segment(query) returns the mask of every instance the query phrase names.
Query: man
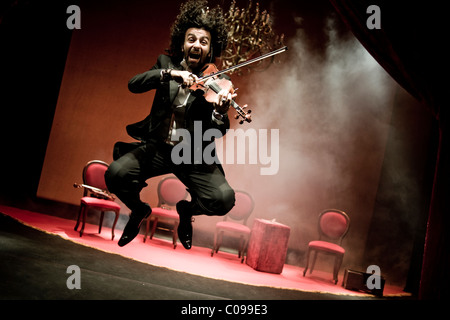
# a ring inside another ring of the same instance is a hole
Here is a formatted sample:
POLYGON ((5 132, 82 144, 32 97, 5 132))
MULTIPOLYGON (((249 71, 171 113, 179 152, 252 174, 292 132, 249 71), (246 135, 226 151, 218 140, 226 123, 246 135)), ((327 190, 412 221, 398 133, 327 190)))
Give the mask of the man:
MULTIPOLYGON (((105 175, 107 186, 131 211, 130 217, 118 244, 124 246, 133 240, 138 234, 142 221, 151 214, 151 207, 140 200, 140 191, 147 185, 145 181, 152 177, 172 173, 185 184, 191 195, 191 202, 184 200, 175 205, 180 218, 178 230, 179 239, 186 249, 190 249, 192 245, 192 227, 191 220, 193 215, 225 215, 234 205, 235 199, 233 190, 226 181, 223 170, 218 161, 212 163, 203 161, 173 161, 173 149, 180 143, 187 144, 190 149, 182 149, 189 155, 195 153, 193 139, 180 139, 179 132, 187 130, 193 137, 195 128, 201 127, 202 133, 211 128, 224 135, 230 124, 227 114, 231 101, 237 95, 225 90, 220 91, 215 102, 208 103, 203 96, 193 93, 189 89, 198 79, 200 73, 205 64, 214 61, 226 44, 226 33, 222 11, 218 7, 212 10, 207 9, 205 0, 193 0, 181 5, 180 13, 172 27, 170 48, 167 55, 160 55, 155 65, 149 70, 132 78, 129 82, 129 90, 134 93, 141 93, 156 89, 154 100, 150 114, 140 122, 127 126, 127 131, 130 136, 140 141, 139 143, 116 143, 114 150, 114 159, 105 175)), ((213 137, 210 141, 204 141, 201 152, 207 145, 215 142, 213 137)))

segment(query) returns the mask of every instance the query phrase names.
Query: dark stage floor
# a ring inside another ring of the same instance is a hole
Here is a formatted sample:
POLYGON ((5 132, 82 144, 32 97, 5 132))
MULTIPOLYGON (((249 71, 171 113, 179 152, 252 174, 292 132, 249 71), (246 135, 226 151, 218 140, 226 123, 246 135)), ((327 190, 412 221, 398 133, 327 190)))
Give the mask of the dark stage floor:
POLYGON ((0 299, 126 299, 130 300, 141 299, 242 299, 262 300, 269 299, 344 299, 348 297, 320 293, 309 293, 293 290, 284 290, 266 287, 251 286, 197 276, 139 262, 114 254, 104 252, 65 240, 60 237, 42 232, 24 225, 6 215, 0 215, 0 223, 1 261, 0 270, 3 279, 0 292, 0 299), (82 269, 81 289, 68 290, 66 283, 68 278, 67 267, 76 264, 82 269))
MULTIPOLYGON (((179 315, 189 307, 200 306, 210 306, 222 311, 231 300, 247 304, 262 304, 270 306, 271 313, 279 316, 284 312, 303 306, 303 308, 317 307, 317 301, 358 301, 364 303, 384 301, 389 303, 411 301, 411 297, 378 298, 371 296, 351 296, 331 294, 320 292, 308 292, 262 286, 247 285, 233 282, 213 279, 140 262, 115 254, 105 252, 66 240, 61 237, 29 227, 6 215, 0 213, 0 272, 2 279, 0 286, 0 300, 45 300, 49 301, 60 300, 137 300, 149 307, 165 307, 170 314, 179 315), (72 273, 67 272, 70 265, 77 265, 81 270, 80 289, 68 289, 67 282, 72 273)), ((7 303, 9 308, 14 308, 14 304, 7 303)))
MULTIPOLYGON (((175 293, 183 289, 182 284, 194 276, 195 282, 228 280, 206 286, 206 292, 201 292, 202 300, 206 297, 232 299, 300 299, 304 297, 318 299, 373 298, 332 284, 331 274, 317 272, 305 278, 300 276, 302 268, 286 265, 281 275, 255 271, 245 263, 241 264, 234 254, 220 252, 211 259, 208 248, 196 247, 188 251, 180 247, 174 251, 168 241, 156 239, 143 243, 141 234, 129 245, 123 248, 117 246, 118 234, 115 241, 111 241, 111 230, 104 226, 103 234, 98 234, 98 227, 87 224, 83 238, 73 230, 74 221, 5 206, 1 206, 3 214, 2 219, 2 254, 5 262, 16 258, 19 265, 22 261, 24 266, 16 267, 14 263, 2 264, 10 284, 2 293, 5 299, 9 296, 7 292, 11 291, 13 297, 20 298, 21 285, 14 286, 21 279, 32 281, 35 277, 27 277, 23 274, 36 274, 36 271, 24 269, 34 267, 43 272, 54 266, 51 262, 55 261, 62 266, 78 265, 89 276, 89 270, 108 274, 121 278, 122 270, 129 270, 125 278, 143 282, 144 286, 155 281, 170 288, 171 281, 167 282, 165 277, 159 277, 159 273, 154 270, 168 274, 170 279, 176 278, 175 293), (231 297, 225 289, 225 295, 218 289, 225 288, 234 283, 248 285, 244 291, 231 288, 231 297), (47 268, 39 268, 40 264, 50 264, 47 268), (266 286, 270 293, 263 293, 266 286), (255 296, 248 294, 255 289, 255 296), (86 270, 81 264, 89 264, 86 270), (121 266, 128 263, 138 265, 121 266), (95 267, 99 263, 101 267, 95 267)), ((104 298, 131 299, 176 299, 187 298, 178 294, 160 294, 142 295, 139 290, 122 296, 115 290, 110 290, 104 298)), ((88 299, 97 299, 103 297, 93 294, 102 288, 94 283, 100 278, 96 277, 89 284, 93 288, 70 294, 67 299, 73 296, 88 299)), ((385 296, 407 295, 395 287, 386 287, 385 296)), ((36 277, 47 284, 54 274, 61 274, 61 272, 49 272, 49 278, 43 275, 36 277)), ((42 286, 24 283, 24 286, 39 290, 42 286)), ((25 298, 31 298, 31 291, 28 289, 23 292, 25 298)), ((47 298, 47 294, 42 292, 36 298, 47 298)), ((197 290, 187 296, 195 298, 197 290)), ((67 278, 67 273, 63 272, 63 279, 67 278)), ((193 288, 187 281, 189 291, 193 288)), ((59 298, 69 293, 64 292, 59 298)), ((62 289, 67 290, 65 284, 62 289)))

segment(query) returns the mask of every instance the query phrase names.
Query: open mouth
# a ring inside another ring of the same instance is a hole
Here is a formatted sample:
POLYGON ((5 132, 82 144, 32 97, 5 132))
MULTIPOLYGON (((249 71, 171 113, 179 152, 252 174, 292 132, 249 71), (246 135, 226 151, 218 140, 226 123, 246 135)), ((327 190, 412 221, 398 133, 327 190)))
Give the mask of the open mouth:
POLYGON ((199 62, 201 57, 201 53, 200 52, 196 53, 198 52, 190 52, 188 56, 189 62, 193 63, 197 63, 199 62))

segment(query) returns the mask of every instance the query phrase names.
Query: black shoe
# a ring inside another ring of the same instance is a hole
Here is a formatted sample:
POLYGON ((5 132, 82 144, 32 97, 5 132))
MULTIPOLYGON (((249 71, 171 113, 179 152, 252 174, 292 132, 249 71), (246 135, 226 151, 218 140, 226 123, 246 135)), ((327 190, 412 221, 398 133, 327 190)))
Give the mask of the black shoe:
POLYGON ((132 212, 128 222, 124 229, 123 233, 118 243, 119 246, 122 247, 131 242, 139 233, 141 224, 143 220, 149 217, 151 213, 151 209, 149 205, 145 203, 145 207, 141 210, 137 212, 132 212))
POLYGON ((180 219, 179 225, 177 230, 180 241, 185 249, 189 250, 192 246, 192 235, 193 231, 192 226, 192 215, 190 212, 190 204, 187 200, 182 200, 176 204, 176 208, 179 215, 180 219))

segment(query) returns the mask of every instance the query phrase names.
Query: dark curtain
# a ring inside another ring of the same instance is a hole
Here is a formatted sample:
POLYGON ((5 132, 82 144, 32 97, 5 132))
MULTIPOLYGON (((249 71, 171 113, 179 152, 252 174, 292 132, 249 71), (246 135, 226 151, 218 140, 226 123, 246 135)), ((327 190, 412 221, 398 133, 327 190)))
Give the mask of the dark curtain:
POLYGON ((353 1, 337 0, 330 0, 339 15, 366 49, 389 74, 406 90, 431 112, 438 124, 439 130, 436 153, 437 157, 434 163, 434 173, 429 207, 426 212, 427 218, 426 233, 424 241, 420 282, 418 294, 420 299, 442 299, 448 295, 450 264, 450 244, 448 232, 450 223, 445 205, 448 195, 450 176, 450 155, 448 103, 446 103, 446 91, 444 86, 447 81, 448 63, 445 56, 448 36, 445 34, 446 14, 445 2, 375 1, 357 0, 353 1), (371 29, 366 25, 368 18, 374 13, 366 11, 370 5, 377 5, 380 9, 381 29, 371 29))

